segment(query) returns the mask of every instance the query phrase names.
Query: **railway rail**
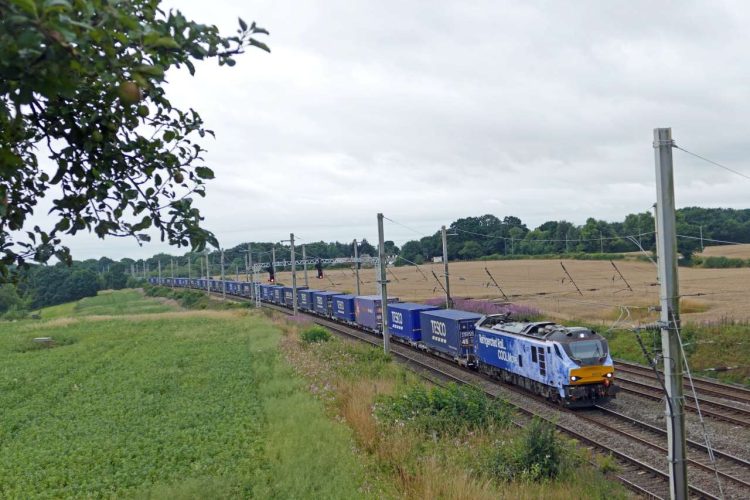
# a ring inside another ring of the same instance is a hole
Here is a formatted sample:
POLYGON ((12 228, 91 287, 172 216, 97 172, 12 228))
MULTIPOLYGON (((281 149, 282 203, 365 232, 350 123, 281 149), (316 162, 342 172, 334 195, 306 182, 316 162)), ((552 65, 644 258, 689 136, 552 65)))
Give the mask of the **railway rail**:
MULTIPOLYGON (((700 411, 703 415, 744 427, 750 427, 750 410, 731 404, 708 400, 699 396, 700 411)), ((642 382, 629 378, 625 378, 618 374, 617 378, 618 386, 622 392, 626 392, 652 400, 659 401, 664 399, 664 393, 660 386, 642 382)), ((690 395, 686 395, 684 408, 694 413, 698 413, 698 408, 690 395)))
MULTIPOLYGON (((742 403, 750 405, 750 388, 745 387, 735 384, 730 384, 721 382, 703 377, 692 377, 692 385, 689 377, 684 376, 684 385, 686 393, 692 392, 694 388, 697 393, 713 397, 742 403)), ((616 360, 615 367, 619 374, 625 373, 649 379, 656 383, 656 376, 652 368, 634 363, 621 360, 616 360)), ((660 371, 660 376, 664 376, 660 371)))
MULTIPOLYGON (((509 401, 527 419, 537 417, 552 423, 560 431, 576 439, 602 454, 611 454, 620 466, 616 478, 627 487, 641 495, 654 498, 669 498, 669 477, 666 468, 666 448, 657 442, 665 441, 666 432, 650 425, 605 409, 597 409, 602 416, 585 415, 556 407, 537 397, 513 386, 509 386, 453 364, 443 359, 414 349, 394 341, 391 346, 392 354, 415 371, 427 374, 458 383, 471 385, 478 388, 491 397, 500 397, 509 401), (582 422, 589 424, 583 429, 582 422), (614 435, 622 439, 613 439, 614 435)), ((747 498, 750 494, 750 463, 727 454, 715 452, 726 498, 747 498)), ((694 498, 720 498, 712 466, 698 454, 707 451, 699 443, 694 443, 689 465, 691 477, 698 477, 701 485, 691 484, 687 487, 694 498)), ((378 346, 382 343, 370 334, 311 314, 312 321, 341 335, 354 338, 378 346)), ((264 306, 288 314, 292 313, 285 308, 264 304, 264 306)))

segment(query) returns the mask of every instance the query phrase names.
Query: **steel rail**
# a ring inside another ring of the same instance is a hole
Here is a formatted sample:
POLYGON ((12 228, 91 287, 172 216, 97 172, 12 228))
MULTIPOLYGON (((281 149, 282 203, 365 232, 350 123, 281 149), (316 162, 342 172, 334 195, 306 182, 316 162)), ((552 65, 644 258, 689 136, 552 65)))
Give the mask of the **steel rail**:
MULTIPOLYGON (((723 383, 715 380, 711 380, 704 377, 692 377, 693 385, 691 386, 689 377, 684 376, 684 386, 686 390, 691 391, 695 388, 695 391, 702 394, 750 404, 750 389, 734 384, 723 383)), ((614 370, 644 377, 652 380, 656 380, 654 373, 652 368, 620 360, 616 360, 614 370)))

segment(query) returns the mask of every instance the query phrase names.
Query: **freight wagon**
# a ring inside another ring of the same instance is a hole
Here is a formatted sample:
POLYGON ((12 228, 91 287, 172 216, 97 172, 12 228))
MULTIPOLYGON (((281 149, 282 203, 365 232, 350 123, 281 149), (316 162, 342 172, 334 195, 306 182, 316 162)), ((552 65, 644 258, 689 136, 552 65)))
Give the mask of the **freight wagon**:
POLYGON ((333 291, 317 291, 312 293, 314 311, 318 314, 327 317, 333 317, 333 298, 340 293, 333 291))
POLYGON ((355 323, 355 295, 345 294, 343 295, 337 295, 332 298, 333 306, 333 317, 340 321, 351 324, 355 323))
POLYGON ((425 311, 431 311, 437 309, 437 307, 414 303, 405 302, 403 303, 396 303, 387 308, 388 322, 388 331, 390 335, 400 338, 411 343, 415 343, 421 340, 422 332, 420 318, 420 312, 425 311))
POLYGON ((321 290, 309 289, 298 290, 298 307, 302 310, 308 311, 312 311, 314 306, 313 298, 312 294, 321 290))
POLYGON ((422 331, 421 344, 423 349, 435 351, 440 355, 451 359, 464 366, 475 366, 474 345, 475 325, 481 318, 479 314, 453 309, 422 311, 420 317, 422 331))
MULTIPOLYGON (((356 323, 365 329, 379 334, 382 330, 382 316, 381 297, 378 295, 371 296, 356 296, 354 301, 355 309, 355 319, 356 323)), ((388 297, 388 303, 393 303, 398 302, 398 298, 392 298, 388 297)))

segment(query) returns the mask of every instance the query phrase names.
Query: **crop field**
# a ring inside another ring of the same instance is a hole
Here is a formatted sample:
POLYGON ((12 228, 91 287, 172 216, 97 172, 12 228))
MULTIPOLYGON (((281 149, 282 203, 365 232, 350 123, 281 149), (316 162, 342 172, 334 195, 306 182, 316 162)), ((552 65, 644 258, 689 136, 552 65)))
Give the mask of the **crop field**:
POLYGON ((362 467, 352 449, 351 430, 327 417, 323 406, 279 354, 280 330, 259 314, 243 310, 221 311, 185 311, 163 301, 145 298, 133 290, 105 294, 76 303, 41 311, 42 319, 0 324, 0 498, 63 497, 210 498, 257 496, 287 498, 352 498, 362 485, 362 467), (54 346, 43 346, 32 339, 52 336, 54 346))
MULTIPOLYGON (((548 316, 565 320, 614 321, 623 310, 618 306, 628 306, 623 316, 643 321, 657 319, 647 308, 658 304, 657 270, 652 263, 634 260, 614 261, 622 277, 609 261, 562 260, 572 280, 566 274, 559 260, 529 260, 518 260, 475 262, 452 262, 450 266, 452 295, 458 297, 483 298, 503 302, 503 292, 511 302, 535 307, 548 316), (498 286, 493 283, 485 268, 492 274, 498 286)), ((685 320, 698 322, 726 320, 745 321, 750 320, 750 268, 723 269, 679 268, 680 288, 683 297, 683 316, 685 320)), ((430 263, 418 266, 388 268, 389 294, 404 300, 418 301, 444 295, 438 280, 443 281, 443 265, 430 263)), ((315 279, 314 269, 309 275, 310 288, 356 292, 354 273, 351 269, 326 270, 324 279, 315 279)), ((379 293, 373 269, 361 269, 360 274, 362 294, 379 293)), ((277 273, 277 282, 290 283, 290 272, 277 273)), ((305 284, 299 273, 298 284, 305 284)))
POLYGON ((705 247, 704 251, 698 254, 705 257, 712 256, 721 256, 731 258, 750 259, 750 244, 743 244, 741 245, 726 245, 705 247))

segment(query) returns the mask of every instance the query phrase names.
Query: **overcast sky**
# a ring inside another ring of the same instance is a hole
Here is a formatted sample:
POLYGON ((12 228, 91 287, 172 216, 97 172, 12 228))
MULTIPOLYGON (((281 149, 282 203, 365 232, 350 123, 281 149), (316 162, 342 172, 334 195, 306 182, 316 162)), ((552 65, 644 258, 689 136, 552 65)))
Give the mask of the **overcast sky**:
MULTIPOLYGON (((248 2, 180 0, 171 2, 196 21, 216 24, 227 34, 237 29, 237 15, 269 29, 272 54, 250 49, 233 68, 219 68, 215 63, 200 65, 196 77, 177 71, 168 75, 174 104, 196 108, 217 137, 204 143, 217 178, 208 185, 208 197, 200 203, 207 225, 227 248, 247 240, 265 241, 286 239, 292 231, 303 241, 377 239, 376 212, 429 235, 459 217, 486 214, 518 216, 532 228, 547 220, 565 219, 582 224, 588 216, 621 221, 627 213, 649 210, 655 199, 652 135, 654 127, 672 127, 677 144, 749 174, 750 63, 750 5, 745 2, 535 1, 442 2, 273 0, 248 2)), ((676 198, 678 206, 750 208, 749 181, 675 151, 676 198)), ((83 237, 68 241, 76 257, 143 257, 168 248, 153 243, 142 248, 129 240, 83 237)), ((414 232, 387 222, 386 237, 400 243, 419 236, 414 232)))

